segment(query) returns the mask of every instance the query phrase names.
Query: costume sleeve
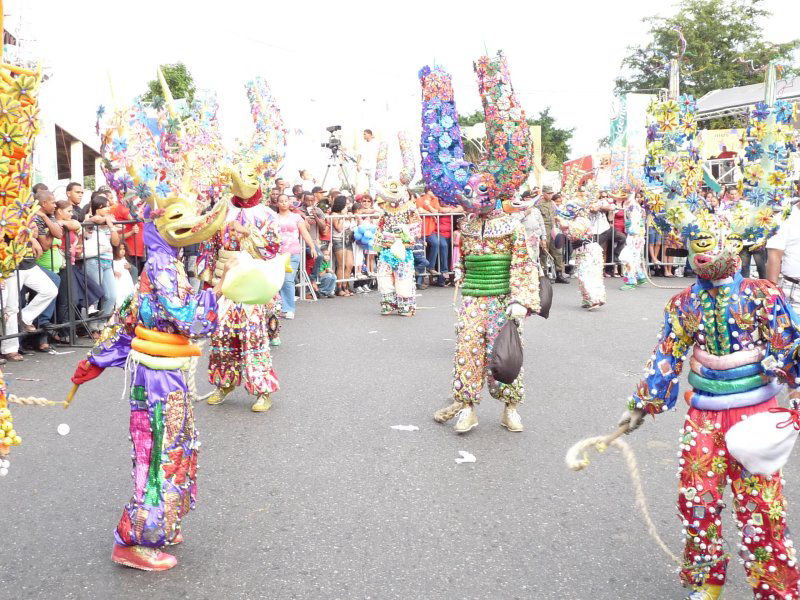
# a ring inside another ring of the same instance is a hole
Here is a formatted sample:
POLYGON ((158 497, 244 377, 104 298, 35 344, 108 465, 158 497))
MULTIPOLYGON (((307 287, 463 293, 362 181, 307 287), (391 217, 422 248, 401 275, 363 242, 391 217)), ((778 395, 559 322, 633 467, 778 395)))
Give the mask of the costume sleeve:
POLYGON ((628 409, 639 408, 652 415, 658 414, 674 407, 679 391, 679 377, 682 370, 684 358, 693 344, 693 340, 684 330, 680 323, 680 315, 672 298, 665 308, 664 324, 656 347, 645 367, 645 378, 638 384, 635 392, 629 401, 628 409))
POLYGON ((383 242, 385 222, 384 217, 381 217, 377 225, 375 234, 373 238, 373 248, 375 248, 379 251, 382 246, 383 242))
POLYGON ((800 375, 800 368, 798 364, 800 360, 800 319, 791 306, 787 303, 782 290, 770 282, 763 280, 759 282, 765 291, 765 296, 762 300, 765 310, 756 310, 761 338, 767 342, 764 365, 768 374, 776 375, 794 389, 800 385, 797 379, 800 375))
POLYGON ((221 233, 217 232, 208 240, 200 244, 197 260, 196 267, 197 276, 200 281, 206 284, 211 284, 216 266, 216 262, 219 251, 222 246, 221 233))
POLYGON ((531 314, 540 310, 540 305, 538 271, 529 250, 524 227, 521 223, 517 223, 512 234, 512 246, 511 251, 512 255, 510 269, 510 303, 517 303, 526 307, 531 314))
POLYGON ((276 221, 272 219, 266 219, 257 230, 254 226, 251 235, 254 244, 261 256, 266 260, 273 258, 278 254, 281 244, 281 235, 276 221))

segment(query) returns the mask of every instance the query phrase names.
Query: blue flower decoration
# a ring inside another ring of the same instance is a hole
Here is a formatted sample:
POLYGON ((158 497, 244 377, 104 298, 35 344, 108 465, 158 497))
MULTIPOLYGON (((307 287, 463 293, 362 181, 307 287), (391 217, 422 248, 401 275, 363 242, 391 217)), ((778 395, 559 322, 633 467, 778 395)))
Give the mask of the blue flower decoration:
POLYGON ((759 207, 763 205, 767 202, 767 196, 766 192, 762 189, 758 187, 752 187, 754 188, 747 189, 744 194, 746 200, 756 207, 759 207))
POLYGON ((156 186, 155 190, 159 197, 164 198, 168 197, 171 192, 171 188, 166 182, 162 181, 156 186))
POLYGON ((448 115, 444 115, 441 119, 440 121, 440 125, 445 129, 450 129, 454 124, 453 118, 448 115))
POLYGON ((148 200, 151 196, 151 190, 149 186, 143 183, 139 184, 135 187, 135 192, 138 197, 143 200, 148 200))
POLYGON ((105 107, 102 105, 100 105, 97 110, 96 115, 96 116, 99 120, 105 113, 105 107))
POLYGON ((449 148, 453 141, 448 133, 443 133, 439 139, 439 143, 442 148, 449 148))
POLYGON ((784 160, 788 156, 784 147, 779 144, 773 143, 769 145, 767 152, 767 156, 770 160, 778 162, 784 160))
POLYGON ((756 141, 754 141, 749 143, 745 150, 745 156, 748 161, 755 161, 760 159, 763 155, 763 146, 756 141))
POLYGON ((438 152, 438 158, 440 162, 444 163, 448 163, 452 160, 452 156, 448 150, 444 149, 443 149, 438 152))
POLYGON ((686 202, 687 206, 691 212, 696 212, 700 207, 701 199, 698 194, 693 192, 686 197, 686 202))
POLYGON ((774 111, 776 119, 779 123, 786 124, 790 123, 792 118, 792 107, 790 103, 784 100, 777 100, 774 106, 774 111))
POLYGON ((768 106, 765 102, 761 101, 756 104, 752 114, 754 118, 760 121, 765 120, 769 116, 770 110, 768 106))
POLYGON ((761 239, 765 236, 765 229, 760 226, 752 226, 745 229, 743 233, 743 240, 747 242, 755 242, 761 239))
POLYGON ((683 227, 681 233, 683 238, 687 240, 692 240, 699 235, 700 229, 697 224, 691 223, 683 227))
POLYGON ((155 178, 155 172, 153 168, 148 164, 142 166, 139 172, 140 179, 147 182, 155 178))
POLYGON ((682 114, 693 113, 696 111, 696 102, 693 96, 688 94, 685 94, 679 97, 679 103, 682 114))
POLYGON ((127 140, 124 138, 114 138, 112 142, 112 148, 114 152, 118 153, 126 151, 128 147, 127 144, 127 140))

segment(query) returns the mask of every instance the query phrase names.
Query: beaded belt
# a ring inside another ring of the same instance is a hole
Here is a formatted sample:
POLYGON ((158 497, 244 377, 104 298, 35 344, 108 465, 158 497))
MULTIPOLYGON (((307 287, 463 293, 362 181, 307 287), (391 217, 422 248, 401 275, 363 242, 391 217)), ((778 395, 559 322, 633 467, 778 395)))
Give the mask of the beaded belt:
POLYGON ((466 296, 494 296, 505 295, 510 292, 510 272, 511 256, 504 254, 486 254, 482 255, 466 255, 465 260, 465 278, 461 293, 466 296))

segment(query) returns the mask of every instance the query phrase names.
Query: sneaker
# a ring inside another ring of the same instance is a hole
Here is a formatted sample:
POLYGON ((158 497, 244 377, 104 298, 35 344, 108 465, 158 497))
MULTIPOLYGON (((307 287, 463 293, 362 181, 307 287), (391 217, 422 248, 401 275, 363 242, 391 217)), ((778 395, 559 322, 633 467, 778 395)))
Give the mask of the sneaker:
POLYGON ((295 316, 294 312, 287 312, 283 314, 283 318, 290 320, 292 320, 296 317, 295 316))
POLYGON ((269 393, 262 393, 257 396, 257 400, 251 407, 251 411, 256 412, 265 412, 269 410, 272 406, 272 402, 271 397, 269 393))
POLYGON ((506 404, 501 417, 500 424, 512 432, 520 432, 524 430, 521 418, 514 405, 506 404))
POLYGON ((635 284, 627 284, 627 283, 618 288, 621 290, 631 290, 636 288, 638 286, 635 284))
POLYGON ((458 414, 458 419, 454 427, 456 433, 465 433, 476 427, 478 425, 478 421, 475 409, 472 404, 465 404, 464 408, 461 409, 458 414))
POLYGON ((269 345, 275 347, 280 346, 282 342, 281 341, 279 337, 275 337, 277 338, 272 339, 269 341, 269 345))
POLYGON ((155 548, 140 546, 123 546, 119 544, 115 544, 112 553, 112 561, 121 565, 141 570, 150 571, 161 571, 169 569, 177 565, 177 560, 174 556, 160 551, 155 548))
POLYGON ((644 285, 649 282, 648 281, 646 278, 640 278, 642 279, 637 279, 637 281, 636 285, 639 286, 644 285))

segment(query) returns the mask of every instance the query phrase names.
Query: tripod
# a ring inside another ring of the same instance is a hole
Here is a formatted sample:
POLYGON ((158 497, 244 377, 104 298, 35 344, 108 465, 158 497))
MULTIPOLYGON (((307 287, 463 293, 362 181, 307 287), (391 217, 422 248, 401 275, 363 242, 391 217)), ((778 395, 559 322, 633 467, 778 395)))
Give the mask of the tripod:
POLYGON ((335 170, 338 168, 340 176, 340 181, 344 179, 347 189, 354 193, 355 190, 349 181, 344 164, 343 158, 352 162, 355 162, 353 158, 342 152, 338 148, 331 148, 331 153, 324 176, 322 180, 321 187, 325 188, 325 183, 331 169, 335 170))

